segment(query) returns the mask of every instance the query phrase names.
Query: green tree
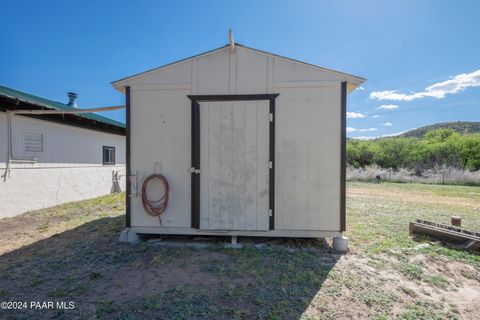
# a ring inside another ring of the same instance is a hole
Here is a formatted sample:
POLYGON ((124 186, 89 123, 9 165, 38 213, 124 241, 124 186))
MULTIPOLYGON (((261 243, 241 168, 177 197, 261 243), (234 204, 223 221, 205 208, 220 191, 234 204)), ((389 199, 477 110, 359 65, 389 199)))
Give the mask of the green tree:
POLYGON ((462 150, 461 141, 462 137, 452 129, 439 129, 430 131, 425 134, 425 138, 419 145, 419 151, 423 166, 427 168, 432 168, 440 166, 446 166, 461 167, 462 165, 461 148, 462 150))
POLYGON ((416 141, 415 139, 407 138, 388 138, 386 139, 382 139, 377 142, 378 150, 374 159, 376 164, 382 167, 386 168, 390 168, 397 169, 403 167, 410 167, 414 164, 415 160, 415 154, 414 152, 416 141))
POLYGON ((426 132, 424 138, 401 138, 397 137, 378 139, 365 141, 363 140, 349 140, 347 143, 347 161, 348 165, 356 167, 364 167, 376 164, 381 167, 397 169, 402 168, 418 168, 431 169, 437 167, 445 166, 473 170, 480 170, 480 134, 469 134, 461 135, 453 130, 454 129, 437 129, 426 132))
POLYGON ((451 136, 455 134, 456 134, 455 130, 448 128, 444 128, 446 129, 439 129, 427 131, 425 134, 425 140, 432 144, 444 142, 451 136))
POLYGON ((346 158, 347 164, 357 168, 360 167, 364 168, 365 167, 374 164, 375 155, 377 151, 372 141, 352 140, 347 144, 347 154, 346 158))
POLYGON ((462 169, 479 170, 480 168, 480 137, 479 133, 474 135, 466 135, 462 137, 462 150, 461 154, 462 162, 462 169))

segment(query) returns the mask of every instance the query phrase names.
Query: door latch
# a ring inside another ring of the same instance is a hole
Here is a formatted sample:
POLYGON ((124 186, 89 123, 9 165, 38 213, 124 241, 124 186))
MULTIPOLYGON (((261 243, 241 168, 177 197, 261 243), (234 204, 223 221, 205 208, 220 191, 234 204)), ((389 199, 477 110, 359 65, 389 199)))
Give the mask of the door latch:
POLYGON ((199 174, 200 173, 200 169, 197 169, 193 167, 191 167, 190 170, 191 173, 199 174))

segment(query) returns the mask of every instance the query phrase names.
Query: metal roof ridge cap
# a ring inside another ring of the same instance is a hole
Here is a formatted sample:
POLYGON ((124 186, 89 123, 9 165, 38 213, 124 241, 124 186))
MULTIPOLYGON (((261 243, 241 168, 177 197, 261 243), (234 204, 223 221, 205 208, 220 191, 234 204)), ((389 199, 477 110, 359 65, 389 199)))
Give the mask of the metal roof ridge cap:
MULTIPOLYGON (((90 120, 95 121, 103 122, 104 124, 116 126, 124 129, 125 124, 110 118, 94 113, 83 113, 80 117, 86 118, 90 120), (87 117, 92 115, 100 119, 94 119, 87 117)), ((15 91, 22 95, 28 95, 35 99, 36 98, 44 100, 48 103, 58 104, 64 107, 63 111, 64 110, 74 110, 76 109, 60 102, 52 100, 26 92, 11 88, 6 86, 0 85, 0 89, 4 88, 7 90, 15 91)), ((34 101, 24 98, 20 98, 16 96, 12 96, 11 94, 5 93, 0 91, 1 96, 4 96, 11 99, 15 99, 23 102, 43 108, 49 109, 58 110, 59 107, 51 106, 34 101)))
MULTIPOLYGON (((0 88, 4 88, 8 90, 12 90, 17 92, 23 95, 29 95, 35 98, 48 101, 48 102, 55 103, 65 106, 67 108, 73 108, 69 106, 68 105, 58 101, 53 100, 46 98, 45 97, 30 93, 16 89, 1 85, 0 84, 0 88)), ((45 107, 47 106, 39 104, 36 102, 34 102, 30 100, 24 99, 26 98, 21 98, 4 93, 0 91, 1 95, 16 99, 18 99, 27 102, 41 106, 45 107)))

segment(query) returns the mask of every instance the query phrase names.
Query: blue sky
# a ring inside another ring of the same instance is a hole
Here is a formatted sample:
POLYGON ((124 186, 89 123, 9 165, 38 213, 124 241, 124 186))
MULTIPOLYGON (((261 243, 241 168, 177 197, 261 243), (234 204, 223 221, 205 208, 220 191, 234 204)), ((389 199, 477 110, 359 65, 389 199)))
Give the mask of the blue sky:
MULTIPOLYGON (((0 84, 55 100, 66 101, 66 91, 76 91, 79 95, 78 103, 84 108, 123 104, 125 97, 111 87, 110 82, 129 75, 224 45, 227 41, 227 29, 233 28, 236 41, 252 47, 361 76, 368 79, 361 90, 357 90, 348 97, 348 116, 349 137, 372 137, 393 134, 432 123, 459 120, 480 121, 480 70, 480 45, 480 1, 297 1, 117 1, 6 1, 2 7, 4 13, 0 22, 0 84)), ((106 113, 105 115, 124 122, 124 111, 106 113)))

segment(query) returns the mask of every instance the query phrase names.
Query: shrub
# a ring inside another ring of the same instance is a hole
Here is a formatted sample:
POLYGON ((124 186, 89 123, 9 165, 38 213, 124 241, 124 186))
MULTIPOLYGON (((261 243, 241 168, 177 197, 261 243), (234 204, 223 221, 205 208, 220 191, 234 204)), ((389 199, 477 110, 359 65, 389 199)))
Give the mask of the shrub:
POLYGON ((383 168, 390 168, 394 170, 400 170, 401 168, 412 169, 417 171, 432 170, 438 171, 436 168, 451 168, 475 171, 480 169, 480 134, 471 134, 461 135, 451 129, 439 129, 427 132, 423 138, 409 138, 395 137, 370 140, 349 140, 347 143, 347 151, 346 160, 348 165, 354 168, 365 168, 371 166, 377 166, 383 168))

